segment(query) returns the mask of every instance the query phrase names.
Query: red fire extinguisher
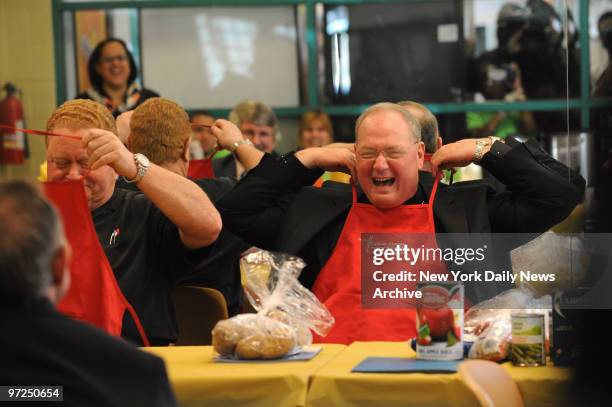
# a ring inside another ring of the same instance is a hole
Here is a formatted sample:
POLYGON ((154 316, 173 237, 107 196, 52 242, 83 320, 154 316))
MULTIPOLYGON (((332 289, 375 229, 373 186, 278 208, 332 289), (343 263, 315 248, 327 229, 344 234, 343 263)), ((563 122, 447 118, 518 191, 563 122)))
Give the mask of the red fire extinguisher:
MULTIPOLYGON (((0 163, 5 164, 23 164, 25 157, 25 135, 21 132, 3 129, 0 129, 0 163)), ((4 87, 7 94, 5 98, 0 103, 0 124, 11 126, 17 128, 24 128, 24 121, 23 110, 21 102, 15 95, 17 88, 8 82, 4 87)))

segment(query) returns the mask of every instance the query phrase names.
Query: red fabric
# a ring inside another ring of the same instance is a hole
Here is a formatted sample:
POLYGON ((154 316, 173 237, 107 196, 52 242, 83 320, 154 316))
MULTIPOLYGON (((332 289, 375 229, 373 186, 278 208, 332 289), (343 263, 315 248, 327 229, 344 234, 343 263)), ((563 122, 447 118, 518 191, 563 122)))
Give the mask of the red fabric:
MULTIPOLYGON (((361 233, 416 233, 427 237, 427 242, 420 240, 417 247, 424 243, 428 247, 435 246, 435 229, 433 213, 433 204, 440 177, 437 177, 428 204, 403 205, 387 210, 381 210, 370 204, 357 203, 355 191, 353 187, 353 203, 340 236, 332 254, 318 276, 313 287, 313 291, 320 301, 324 303, 335 318, 335 323, 326 337, 315 336, 315 342, 350 344, 355 341, 402 341, 416 336, 416 308, 375 309, 362 307, 361 293, 361 233)), ((428 264, 428 269, 435 273, 447 273, 446 264, 440 263, 428 264)), ((406 288, 411 288, 409 283, 405 283, 406 288)), ((415 289, 417 283, 412 283, 415 289)))
POLYGON ((194 179, 210 179, 215 177, 212 162, 212 158, 207 159, 197 160, 190 160, 189 164, 188 173, 188 177, 194 179))
POLYGON ((61 182, 46 182, 42 184, 46 196, 57 208, 63 221, 64 230, 72 249, 72 259, 70 267, 71 279, 71 285, 68 292, 58 305, 60 312, 79 320, 95 325, 113 336, 121 336, 123 316, 127 308, 134 320, 145 346, 150 346, 138 317, 133 309, 121 292, 111 267, 98 240, 86 199, 83 180, 61 182))

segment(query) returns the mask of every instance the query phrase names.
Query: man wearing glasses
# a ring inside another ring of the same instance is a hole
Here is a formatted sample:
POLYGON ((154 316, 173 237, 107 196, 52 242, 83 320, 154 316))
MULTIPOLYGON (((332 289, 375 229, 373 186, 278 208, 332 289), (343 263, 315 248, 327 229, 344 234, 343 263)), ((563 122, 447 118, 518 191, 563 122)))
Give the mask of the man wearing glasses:
MULTIPOLYGON (((123 294, 139 316, 152 345, 167 345, 177 340, 177 327, 172 295, 177 272, 176 265, 189 251, 210 246, 217 238, 222 227, 219 214, 205 193, 196 184, 149 161, 143 154, 131 154, 118 138, 114 119, 108 110, 100 104, 89 100, 71 100, 56 109, 47 122, 47 131, 79 138, 48 136, 47 143, 48 181, 61 181, 83 179, 88 207, 91 212, 96 233, 123 294), (117 175, 136 185, 142 194, 114 187, 117 175)), ((130 319, 123 327, 122 336, 140 344, 140 336, 130 319)))
POLYGON ((244 167, 234 156, 237 146, 243 143, 248 143, 253 145, 260 151, 271 154, 273 156, 278 156, 275 150, 278 133, 278 123, 276 115, 270 107, 260 101, 252 100, 246 100, 236 105, 229 115, 229 120, 239 128, 245 138, 237 144, 229 147, 229 151, 233 154, 213 161, 214 172, 216 176, 225 176, 234 177, 240 179, 245 171, 244 167))
POLYGON ((542 232, 566 217, 580 200, 584 189, 584 181, 578 177, 568 182, 568 169, 549 157, 538 147, 517 142, 503 143, 491 138, 462 140, 441 147, 430 160, 434 177, 441 169, 479 163, 506 185, 508 191, 498 192, 483 182, 428 189, 422 185, 418 171, 423 168, 425 150, 419 124, 407 110, 395 104, 381 103, 369 108, 357 119, 355 149, 327 147, 305 149, 277 160, 267 155, 239 184, 216 204, 223 217, 224 225, 246 241, 261 248, 291 253, 302 257, 307 265, 299 278, 330 310, 336 319, 335 325, 324 341, 336 343, 350 343, 357 340, 406 340, 416 335, 414 309, 364 309, 361 304, 361 280, 360 245, 362 233, 412 233, 533 232, 542 232), (308 188, 321 174, 322 169, 335 170, 340 168, 350 171, 360 186, 351 192, 351 187, 308 188))

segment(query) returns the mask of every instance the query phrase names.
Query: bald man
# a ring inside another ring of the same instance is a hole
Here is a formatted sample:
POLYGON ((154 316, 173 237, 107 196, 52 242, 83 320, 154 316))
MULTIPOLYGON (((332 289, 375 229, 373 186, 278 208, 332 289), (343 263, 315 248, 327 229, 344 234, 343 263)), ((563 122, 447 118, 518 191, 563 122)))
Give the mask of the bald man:
MULTIPOLYGON (((433 175, 443 168, 462 166, 475 162, 486 168, 507 185, 508 190, 500 193, 486 183, 462 183, 450 186, 440 185, 434 201, 428 188, 421 184, 419 172, 422 168, 425 150, 419 123, 405 108, 391 103, 381 103, 368 108, 357 120, 355 154, 348 149, 322 147, 305 149, 276 161, 268 155, 232 190, 216 203, 226 227, 247 241, 261 248, 289 253, 302 257, 307 265, 299 277, 330 310, 336 319, 336 325, 324 340, 339 343, 351 343, 357 340, 405 340, 416 335, 414 309, 390 316, 361 306, 360 264, 359 255, 361 233, 414 233, 415 229, 450 233, 517 232, 542 232, 566 217, 580 200, 584 190, 584 180, 578 178, 574 184, 567 181, 568 168, 563 173, 539 147, 512 141, 504 143, 490 138, 461 140, 441 147, 432 158, 433 175), (360 187, 353 196, 350 188, 308 188, 321 174, 321 169, 351 167, 360 187), (403 215, 412 207, 416 211, 429 204, 434 217, 421 215, 421 221, 410 224, 411 215, 403 215)), ((475 290, 470 300, 476 302, 496 293, 475 290)))

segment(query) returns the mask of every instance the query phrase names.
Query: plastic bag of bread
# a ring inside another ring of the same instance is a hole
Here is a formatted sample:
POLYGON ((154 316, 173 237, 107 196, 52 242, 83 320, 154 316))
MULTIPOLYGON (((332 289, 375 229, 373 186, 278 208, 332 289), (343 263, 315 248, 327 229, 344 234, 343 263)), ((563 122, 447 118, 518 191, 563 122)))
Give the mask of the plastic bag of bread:
POLYGON ((307 289, 299 282, 298 278, 305 264, 301 258, 284 254, 258 250, 243 257, 240 262, 240 266, 244 290, 249 301, 259 314, 262 314, 291 326, 296 332, 298 346, 306 346, 312 343, 311 330, 321 336, 325 336, 331 328, 334 322, 334 318, 324 305, 320 302, 312 292, 307 289))
POLYGON ((218 322, 212 332, 212 341, 214 349, 222 356, 231 357, 236 357, 240 359, 274 359, 286 355, 296 347, 296 334, 294 329, 283 323, 259 314, 243 314, 218 322))
POLYGON ((587 275, 588 267, 594 254, 588 238, 580 235, 547 231, 536 238, 512 250, 510 254, 514 274, 519 276, 522 270, 529 270, 531 275, 544 274, 551 274, 555 276, 554 280, 543 279, 541 280, 533 279, 527 282, 521 278, 517 278, 517 285, 519 289, 525 287, 538 296, 552 295, 553 291, 581 287, 587 275))
POLYGON ((320 301, 298 281, 298 277, 305 264, 299 257, 259 250, 243 256, 240 263, 242 282, 247 298, 258 314, 244 314, 219 322, 212 331, 214 349, 223 356, 232 356, 244 359, 269 359, 281 357, 299 348, 312 344, 312 331, 324 337, 334 324, 334 318, 320 301))

